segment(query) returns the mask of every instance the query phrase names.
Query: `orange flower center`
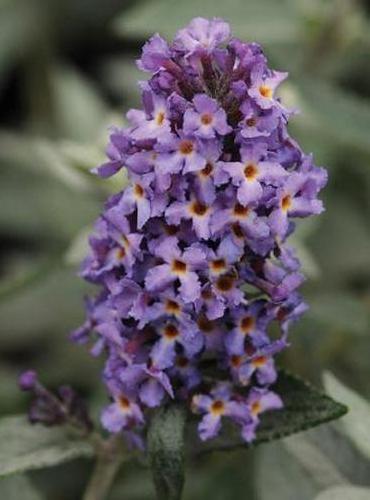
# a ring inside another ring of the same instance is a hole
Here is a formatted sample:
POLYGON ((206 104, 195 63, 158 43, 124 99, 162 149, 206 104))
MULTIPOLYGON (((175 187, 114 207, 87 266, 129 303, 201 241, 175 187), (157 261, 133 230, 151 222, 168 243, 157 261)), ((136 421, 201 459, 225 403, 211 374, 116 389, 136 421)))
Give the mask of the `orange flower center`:
POLYGON ((212 164, 208 162, 205 167, 201 170, 201 174, 205 177, 207 177, 212 173, 213 169, 213 168, 212 164))
POLYGON ((249 208, 247 207, 245 207, 239 203, 238 203, 234 206, 233 213, 234 215, 238 217, 243 217, 243 218, 247 216, 249 212, 249 208))
POLYGON ((160 126, 163 124, 165 118, 165 114, 164 112, 160 112, 157 114, 156 121, 157 125, 160 126))
POLYGON ((179 334, 178 330, 174 325, 170 324, 164 328, 164 335, 166 339, 170 340, 174 340, 179 334))
POLYGON ((258 173, 258 169, 257 169, 256 165, 252 164, 248 164, 245 166, 244 173, 244 174, 247 180, 251 181, 255 179, 258 173))
POLYGON ((189 140, 182 140, 179 147, 180 152, 184 155, 188 155, 192 153, 194 149, 194 147, 193 142, 189 140))
POLYGON ((259 401, 255 401, 251 406, 251 413, 255 416, 262 412, 262 408, 261 403, 259 401))
POLYGON ((187 264, 179 260, 175 259, 172 264, 172 271, 178 274, 182 274, 186 273, 187 269, 187 264))
POLYGON ((119 260, 124 259, 125 255, 126 257, 126 252, 125 248, 121 247, 120 247, 117 252, 117 257, 119 260))
POLYGON ((243 333, 248 334, 253 329, 255 322, 254 318, 250 316, 247 316, 243 318, 241 322, 240 327, 243 333))
POLYGON ((204 125, 210 125, 212 123, 213 119, 212 115, 208 113, 205 113, 201 115, 201 123, 204 125))
POLYGON ((289 210, 292 204, 292 200, 290 195, 287 195, 282 198, 281 203, 282 210, 286 212, 287 211, 289 210))
POLYGON ((223 414, 225 410, 225 406, 223 401, 219 400, 217 400, 213 402, 211 406, 211 412, 215 415, 221 415, 223 414))
POLYGON ((258 356, 260 357, 256 357, 252 362, 253 365, 257 368, 259 368, 265 365, 267 361, 267 358, 264 356, 258 356))
POLYGON ((207 206, 197 201, 196 201, 191 204, 190 209, 192 213, 198 216, 202 216, 206 214, 208 209, 207 206))
POLYGON ((271 98, 273 93, 271 88, 269 86, 265 85, 261 85, 259 88, 259 91, 262 96, 266 98, 271 98))
POLYGON ((254 117, 253 117, 246 119, 245 124, 249 127, 254 127, 256 125, 257 121, 254 117))
POLYGON ((140 184, 135 184, 134 188, 134 192, 136 196, 142 198, 144 194, 144 190, 143 190, 142 186, 138 185, 140 184))
POLYGON ((122 396, 118 398, 118 403, 121 409, 125 411, 126 410, 130 407, 130 401, 124 396, 122 396))
POLYGON ((230 276, 222 276, 220 277, 219 277, 216 283, 217 288, 222 292, 226 292, 231 290, 233 287, 234 283, 234 279, 230 276))
POLYGON ((181 309, 178 303, 175 301, 168 299, 166 301, 165 308, 166 312, 170 313, 171 314, 177 314, 179 313, 181 309))
POLYGON ((226 265, 225 259, 221 258, 213 261, 211 261, 210 266, 212 270, 216 273, 219 273, 225 270, 227 266, 226 265))

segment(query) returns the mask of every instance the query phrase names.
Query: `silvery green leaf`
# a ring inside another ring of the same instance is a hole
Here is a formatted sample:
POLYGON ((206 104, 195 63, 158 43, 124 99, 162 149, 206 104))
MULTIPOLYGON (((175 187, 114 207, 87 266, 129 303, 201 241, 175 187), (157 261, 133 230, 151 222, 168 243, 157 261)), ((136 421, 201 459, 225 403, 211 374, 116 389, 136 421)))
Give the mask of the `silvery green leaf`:
POLYGON ((289 437, 283 441, 283 445, 294 459, 295 459, 306 472, 313 482, 322 487, 328 487, 339 484, 345 483, 346 481, 337 468, 325 454, 314 443, 309 440, 308 436, 304 435, 297 435, 289 437))
POLYGON ((302 110, 301 118, 297 118, 297 122, 304 117, 305 122, 309 121, 312 126, 320 130, 321 133, 334 139, 342 145, 358 148, 359 150, 370 153, 370 144, 368 138, 368 130, 370 126, 370 104, 369 100, 362 98, 340 89, 339 87, 317 79, 314 81, 309 79, 304 81, 299 82, 298 89, 299 96, 298 105, 302 110))
POLYGON ((314 445, 327 457, 340 473, 348 482, 365 486, 370 486, 369 467, 369 460, 360 453, 353 445, 349 438, 341 432, 340 426, 335 421, 326 425, 313 429, 304 434, 306 438, 314 445))
POLYGON ((28 169, 35 174, 46 175, 59 181, 63 184, 72 189, 80 191, 85 191, 89 189, 90 185, 88 177, 77 170, 65 159, 58 149, 58 145, 47 139, 33 138, 27 135, 18 134, 4 130, 0 132, 0 159, 9 163, 19 165, 28 169))
POLYGON ((30 286, 0 302, 0 315, 2 319, 2 333, 0 337, 0 345, 9 348, 24 347, 31 344, 46 335, 48 337, 60 336, 67 345, 66 334, 82 322, 83 316, 80 300, 88 288, 75 275, 74 270, 59 265, 51 271, 47 273, 30 286))
POLYGON ((0 420, 0 442, 3 443, 0 450, 0 476, 4 476, 15 473, 52 466, 81 457, 89 457, 93 455, 93 449, 90 443, 80 438, 76 438, 71 435, 65 427, 55 427, 47 428, 39 424, 31 425, 24 416, 14 416, 10 417, 6 417, 0 420))
POLYGON ((105 117, 107 110, 104 102, 97 90, 91 82, 79 72, 68 66, 56 66, 52 68, 51 77, 52 99, 53 112, 55 116, 58 136, 79 141, 85 141, 96 140, 101 129, 101 124, 105 117))
POLYGON ((266 447, 261 447, 258 454, 257 467, 257 487, 259 500, 292 500, 298 498, 302 500, 312 500, 322 489, 334 486, 346 484, 346 479, 327 455, 321 450, 319 446, 310 439, 310 435, 318 429, 314 429, 304 434, 295 435, 266 447), (268 469, 269 474, 265 475, 268 469))
POLYGON ((348 278, 353 279, 354 276, 363 276, 370 267, 370 242, 368 226, 363 218, 362 213, 355 205, 351 203, 343 197, 335 196, 329 200, 328 209, 321 221, 319 229, 312 238, 308 240, 310 248, 313 252, 321 269, 325 271, 326 280, 330 280, 331 284, 336 283, 343 285, 347 283, 348 278), (356 249, 355 254, 352 249, 356 249))
POLYGON ((30 53, 35 47, 40 38, 40 25, 38 21, 40 14, 40 7, 38 2, 30 2, 26 0, 1 0, 0 31, 1 35, 0 52, 0 86, 2 85, 8 71, 14 67, 25 55, 30 53))
POLYGON ((370 318, 367 306, 353 294, 343 291, 333 292, 315 293, 310 299, 310 310, 309 314, 311 318, 319 323, 322 328, 328 327, 334 328, 336 332, 347 332, 350 334, 366 335, 368 328, 370 318))
POLYGON ((258 448, 257 452, 255 478, 256 486, 257 500, 312 500, 321 489, 315 484, 298 462, 288 451, 284 446, 282 441, 278 441, 258 448))
POLYGON ((22 475, 16 475, 4 478, 0 478, 0 498, 7 500, 42 500, 43 498, 39 492, 35 488, 27 477, 22 475))
POLYGON ((350 408, 350 412, 343 418, 339 424, 342 431, 352 442, 359 451, 370 460, 370 442, 369 437, 370 415, 370 404, 353 390, 341 383, 333 374, 326 372, 324 375, 324 385, 329 394, 333 397, 338 398, 346 404, 350 408))
POLYGON ((91 227, 89 226, 82 229, 72 241, 64 257, 66 264, 71 265, 79 265, 86 256, 89 250, 89 246, 88 239, 91 232, 91 227))
POLYGON ((370 488, 365 488, 354 486, 349 485, 347 486, 338 486, 330 488, 322 492, 316 496, 314 500, 369 500, 370 496, 370 488))

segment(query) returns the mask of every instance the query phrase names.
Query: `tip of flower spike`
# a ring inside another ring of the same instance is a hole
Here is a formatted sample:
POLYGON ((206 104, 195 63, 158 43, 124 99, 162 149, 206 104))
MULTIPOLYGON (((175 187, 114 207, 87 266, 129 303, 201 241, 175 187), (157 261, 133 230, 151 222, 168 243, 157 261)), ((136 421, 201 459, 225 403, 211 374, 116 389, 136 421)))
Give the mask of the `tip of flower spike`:
POLYGON ((32 370, 28 370, 22 373, 21 373, 18 379, 18 384, 19 388, 23 391, 29 391, 33 390, 37 382, 37 375, 36 371, 32 370))
POLYGON ((207 19, 202 17, 196 17, 184 28, 179 30, 174 39, 174 46, 176 50, 186 51, 188 56, 197 51, 208 51, 212 50, 221 44, 229 40, 231 33, 230 25, 227 22, 220 18, 207 19))

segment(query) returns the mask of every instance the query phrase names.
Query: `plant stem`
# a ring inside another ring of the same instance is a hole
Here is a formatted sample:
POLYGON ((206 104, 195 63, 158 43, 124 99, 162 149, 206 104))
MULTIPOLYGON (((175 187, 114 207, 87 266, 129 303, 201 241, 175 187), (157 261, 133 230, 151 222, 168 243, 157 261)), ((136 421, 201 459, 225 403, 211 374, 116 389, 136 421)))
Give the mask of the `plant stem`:
POLYGON ((112 485, 114 479, 123 459, 121 446, 119 446, 115 437, 113 437, 105 441, 100 442, 97 448, 97 457, 96 464, 83 496, 83 500, 105 500, 112 485))

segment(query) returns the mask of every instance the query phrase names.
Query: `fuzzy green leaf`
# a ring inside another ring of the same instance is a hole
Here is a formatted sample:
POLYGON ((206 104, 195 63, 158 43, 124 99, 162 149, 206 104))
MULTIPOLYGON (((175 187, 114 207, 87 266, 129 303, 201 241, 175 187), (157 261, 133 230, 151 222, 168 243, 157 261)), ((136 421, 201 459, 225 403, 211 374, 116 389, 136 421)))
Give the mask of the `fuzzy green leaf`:
POLYGON ((324 491, 318 495, 315 500, 367 500, 370 498, 370 488, 366 488, 349 485, 347 486, 338 486, 330 488, 324 491))
POLYGON ((13 416, 4 418, 0 420, 0 443, 2 443, 0 450, 0 476, 53 466, 82 456, 87 457, 93 454, 92 446, 87 442, 81 439, 72 437, 64 427, 47 428, 40 425, 31 425, 24 416, 13 416))
POLYGON ((167 407, 158 409, 153 415, 149 426, 147 442, 149 460, 157 493, 158 500, 180 500, 184 482, 184 441, 185 411, 178 406, 172 405, 167 407))
POLYGON ((367 131, 370 125, 370 108, 368 100, 359 97, 353 94, 341 90, 339 86, 333 86, 317 79, 313 80, 308 79, 299 82, 299 91, 300 97, 299 106, 303 115, 309 120, 311 125, 326 136, 333 139, 343 145, 355 148, 367 153, 369 152, 369 143, 367 131), (340 119, 345 116, 345 120, 340 119))
POLYGON ((347 416, 340 422, 340 429, 343 434, 347 436, 361 454, 368 459, 370 459, 369 427, 370 419, 370 406, 369 402, 354 391, 340 382, 333 374, 327 371, 324 375, 324 385, 329 394, 342 400, 349 405, 351 410, 347 416))
POLYGON ((0 478, 0 498, 7 500, 42 500, 43 498, 27 477, 22 475, 15 476, 11 476, 6 478, 0 478))
MULTIPOLYGON (((268 412, 262 416, 261 424, 257 433, 257 437, 252 446, 282 438, 338 418, 347 413, 347 408, 314 388, 300 379, 284 371, 280 371, 278 381, 273 388, 284 401, 284 409, 268 412)), ((247 445, 241 440, 239 429, 231 425, 224 425, 223 431, 217 439, 201 444, 194 450, 196 454, 215 450, 225 450, 247 445)))

